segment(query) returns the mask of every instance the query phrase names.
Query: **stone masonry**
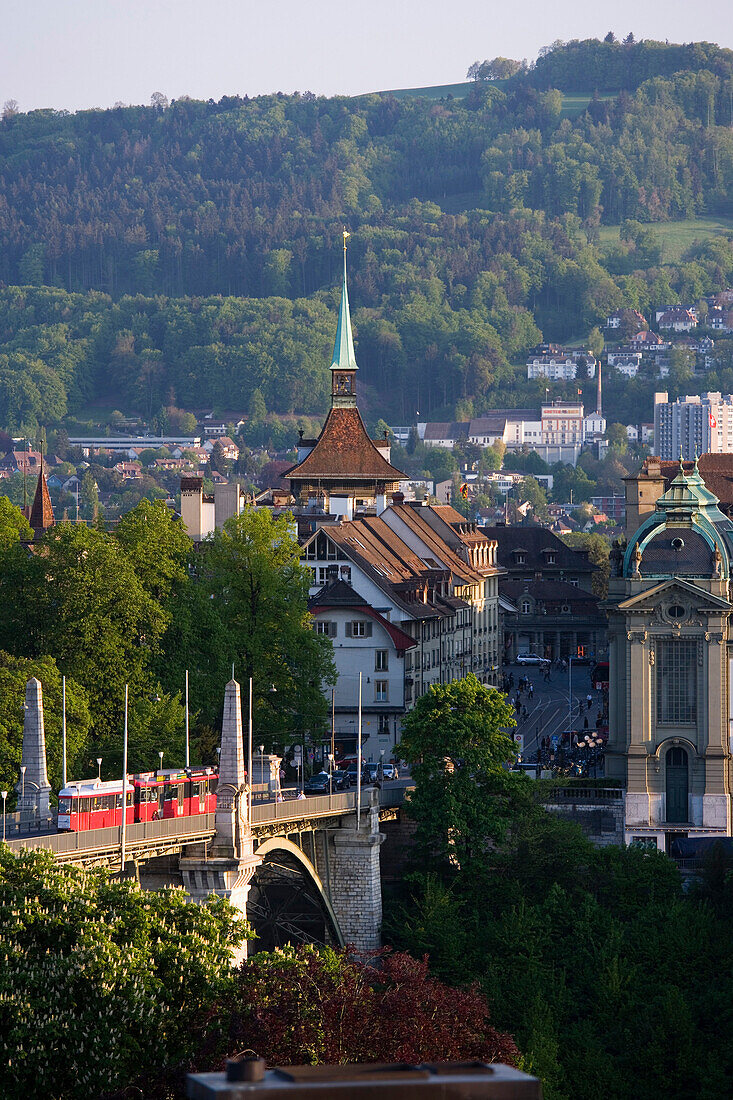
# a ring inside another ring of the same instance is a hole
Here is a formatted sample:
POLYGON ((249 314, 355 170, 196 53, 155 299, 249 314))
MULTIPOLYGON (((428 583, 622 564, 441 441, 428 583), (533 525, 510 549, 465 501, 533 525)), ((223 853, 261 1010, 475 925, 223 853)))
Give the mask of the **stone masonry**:
MULTIPOLYGON (((222 727, 221 752, 215 821, 216 833, 210 851, 204 850, 199 854, 181 857, 180 868, 184 886, 193 901, 204 902, 212 894, 227 898, 245 917, 247 901, 252 875, 261 861, 255 854, 248 813, 248 785, 245 767, 241 709, 240 685, 232 679, 226 686, 222 727)), ((235 964, 247 957, 247 943, 246 939, 235 954, 235 964)))
POLYGON ((25 776, 16 784, 18 810, 23 814, 32 815, 42 818, 48 816, 50 811, 49 799, 50 789, 47 773, 42 690, 41 682, 35 677, 29 680, 26 685, 22 756, 22 766, 26 767, 25 776))
POLYGON ((375 797, 369 807, 362 815, 359 831, 356 830, 356 815, 344 818, 340 828, 333 833, 330 851, 330 868, 331 902, 346 943, 351 944, 359 951, 366 952, 380 948, 381 942, 382 904, 380 866, 380 846, 384 839, 379 830, 378 804, 375 797))

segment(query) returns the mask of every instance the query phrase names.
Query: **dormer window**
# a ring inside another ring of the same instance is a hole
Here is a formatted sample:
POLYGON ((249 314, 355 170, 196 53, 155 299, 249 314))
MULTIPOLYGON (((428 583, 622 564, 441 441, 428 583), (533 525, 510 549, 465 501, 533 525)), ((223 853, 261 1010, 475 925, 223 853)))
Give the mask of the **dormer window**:
POLYGON ((521 613, 527 615, 531 613, 531 601, 527 599, 521 601, 521 613))
POLYGON ((515 563, 518 565, 522 565, 526 564, 526 553, 521 550, 514 550, 515 563))
POLYGON ((546 565, 552 565, 556 564, 556 552, 553 550, 545 550, 544 553, 546 565))

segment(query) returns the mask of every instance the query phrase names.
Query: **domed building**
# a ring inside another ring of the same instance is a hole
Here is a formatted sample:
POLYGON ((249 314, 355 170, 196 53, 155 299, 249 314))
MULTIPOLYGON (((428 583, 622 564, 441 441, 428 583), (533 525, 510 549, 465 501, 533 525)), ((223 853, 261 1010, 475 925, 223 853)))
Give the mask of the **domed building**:
POLYGON ((668 852, 673 838, 730 836, 732 767, 730 737, 732 640, 730 630, 730 585, 733 554, 733 523, 721 511, 718 498, 705 485, 696 462, 690 474, 682 467, 623 549, 616 549, 609 589, 609 738, 606 759, 606 776, 621 779, 626 787, 625 814, 626 841, 649 840, 668 852))

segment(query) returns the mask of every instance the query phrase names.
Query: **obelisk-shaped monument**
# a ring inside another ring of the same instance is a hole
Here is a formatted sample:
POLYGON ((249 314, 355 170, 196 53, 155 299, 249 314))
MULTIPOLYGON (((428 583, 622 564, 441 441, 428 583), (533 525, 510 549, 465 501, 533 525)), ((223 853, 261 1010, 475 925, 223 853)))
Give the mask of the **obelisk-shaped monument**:
POLYGON ((42 688, 41 681, 34 677, 27 682, 26 688, 22 754, 22 765, 27 770, 15 786, 18 796, 17 806, 21 813, 34 814, 42 818, 48 816, 50 809, 49 802, 50 789, 47 773, 42 688))
POLYGON ((243 838, 249 827, 246 785, 246 774, 241 709, 240 684, 232 679, 226 686, 223 712, 221 746, 215 819, 216 835, 211 853, 219 857, 237 858, 241 853, 243 838))
MULTIPOLYGON (((254 853, 254 841, 248 815, 248 798, 241 710, 240 685, 233 679, 226 685, 223 714, 221 747, 215 816, 215 835, 207 852, 190 848, 191 854, 181 855, 180 868, 184 887, 193 901, 202 902, 213 894, 226 898, 245 916, 251 878, 262 859, 254 853)), ((247 956, 247 943, 245 939, 233 953, 233 961, 237 963, 247 956)))

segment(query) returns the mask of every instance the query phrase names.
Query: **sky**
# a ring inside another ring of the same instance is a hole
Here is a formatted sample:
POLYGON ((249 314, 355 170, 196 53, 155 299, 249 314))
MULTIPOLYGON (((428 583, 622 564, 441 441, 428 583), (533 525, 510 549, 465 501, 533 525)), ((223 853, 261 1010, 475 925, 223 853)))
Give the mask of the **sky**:
POLYGON ((709 40, 733 48, 733 10, 725 0, 616 0, 597 15, 600 6, 577 0, 525 0, 521 6, 502 0, 340 0, 123 0, 2 0, 2 34, 0 38, 0 104, 14 98, 23 112, 43 107, 71 110, 150 102, 151 93, 206 99, 227 95, 303 91, 332 95, 461 82, 471 62, 499 56, 533 60, 541 47, 559 39, 602 37, 611 29, 620 38, 632 30, 635 37, 674 41, 709 40))

